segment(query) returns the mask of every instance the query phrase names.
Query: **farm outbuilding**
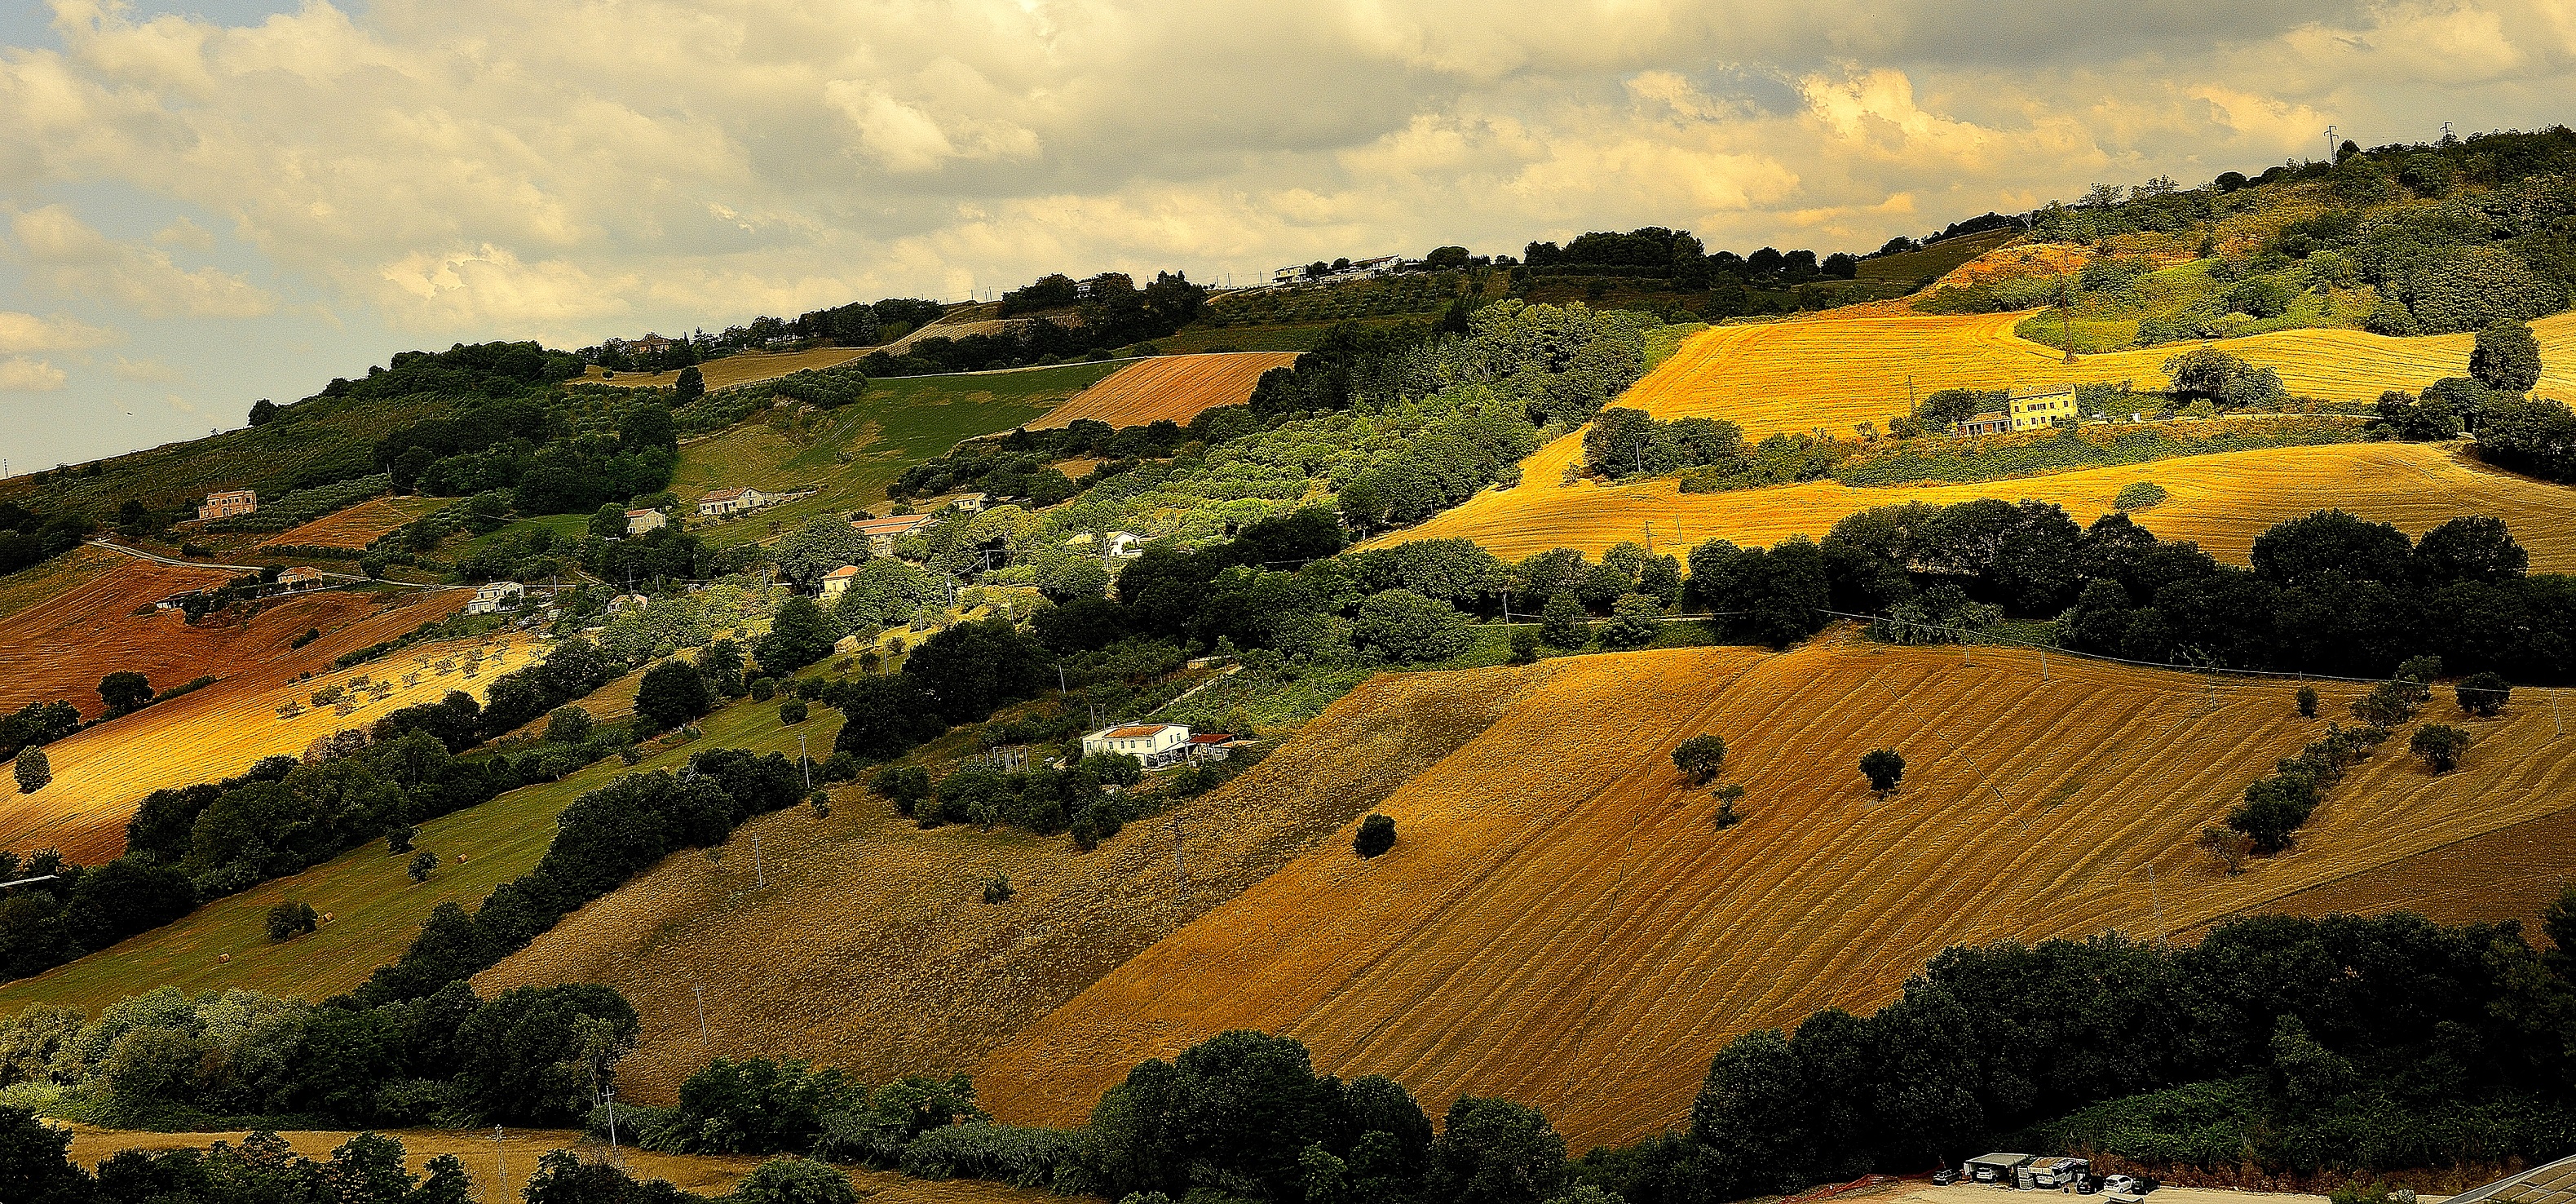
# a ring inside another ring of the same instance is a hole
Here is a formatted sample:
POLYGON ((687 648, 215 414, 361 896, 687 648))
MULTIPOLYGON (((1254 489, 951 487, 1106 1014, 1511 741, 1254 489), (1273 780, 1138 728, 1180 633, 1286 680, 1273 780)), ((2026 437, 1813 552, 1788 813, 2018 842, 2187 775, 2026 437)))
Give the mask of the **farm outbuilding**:
POLYGON ((1150 768, 1185 757, 1190 746, 1191 732, 1187 726, 1173 724, 1128 724, 1103 729, 1086 735, 1081 742, 1084 756, 1107 753, 1135 756, 1150 768))
POLYGON ((1964 1176, 1973 1182, 2013 1184, 2021 1168, 2034 1160, 2028 1153, 1993 1153, 1966 1160, 1962 1165, 1964 1176))

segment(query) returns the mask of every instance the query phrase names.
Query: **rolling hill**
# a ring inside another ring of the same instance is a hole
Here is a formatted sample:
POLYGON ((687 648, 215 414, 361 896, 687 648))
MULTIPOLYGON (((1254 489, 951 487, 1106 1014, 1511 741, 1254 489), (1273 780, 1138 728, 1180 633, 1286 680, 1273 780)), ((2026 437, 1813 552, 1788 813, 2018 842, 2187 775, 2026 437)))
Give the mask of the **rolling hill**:
MULTIPOLYGON (((2538 698, 2479 728, 2483 743, 2461 772, 2436 778, 2392 745, 2335 791, 2290 852, 2230 879, 2188 843, 2252 779, 2325 726, 2296 717, 2285 682, 2205 686, 2190 678, 2052 659, 2045 678, 2027 655, 1826 643, 1771 657, 1731 649, 1649 652, 1543 662, 1504 715, 1377 805, 1400 832, 1393 852, 1364 862, 1333 838, 1119 967, 982 1060, 976 1079, 999 1116, 1023 1122, 1074 1123, 1131 1065, 1234 1027, 1290 1032, 1309 1043, 1320 1070, 1394 1075, 1436 1112, 1460 1092, 1537 1103, 1575 1145, 1637 1138, 1683 1120, 1711 1055, 1736 1033, 1793 1022, 1822 1006, 1872 1009, 1946 944, 2122 931, 2151 938, 2560 809, 2576 760, 2538 698), (1707 795, 1686 785, 1666 756, 1680 739, 1706 731, 1728 738, 1727 779, 1747 787, 1740 826, 1716 829, 1707 795), (1852 766, 1861 751, 1884 744, 1908 756, 1903 791, 1875 801, 1852 766)), ((1299 739, 1347 739, 1383 720, 1364 703, 1330 711, 1299 739)), ((2528 901, 2515 893, 2485 912, 2521 915, 2528 901)), ((2353 690, 2327 686, 2334 710, 2353 690)))
POLYGON ((1128 364, 1030 425, 1032 429, 1061 428, 1081 419, 1100 421, 1119 429, 1165 420, 1185 424, 1205 409, 1245 403, 1263 372, 1293 364, 1299 352, 1282 351, 1159 356, 1128 364))
POLYGON ((2455 516, 2475 514, 2502 518, 2530 553, 2533 572, 2576 572, 2576 490, 2485 467, 2446 445, 2387 442, 2253 450, 1965 484, 1850 487, 1832 480, 1716 493, 1683 493, 1673 478, 1619 485, 1557 484, 1567 464, 1581 460, 1581 432, 1551 442, 1523 462, 1523 486, 1487 490, 1417 526, 1377 536, 1365 547, 1441 538, 1467 538, 1509 560, 1561 546, 1596 554, 1622 541, 1652 541, 1668 552, 1719 537, 1744 546, 1773 544, 1796 534, 1820 539, 1839 519, 1867 508, 1918 501, 1942 505, 1976 498, 2033 499, 2060 504, 2081 524, 2109 511, 2120 488, 2143 479, 2166 488, 2169 498, 2132 518, 2166 539, 2191 540, 2221 559, 2245 564, 2254 538, 2277 522, 2336 507, 2416 535, 2455 516))

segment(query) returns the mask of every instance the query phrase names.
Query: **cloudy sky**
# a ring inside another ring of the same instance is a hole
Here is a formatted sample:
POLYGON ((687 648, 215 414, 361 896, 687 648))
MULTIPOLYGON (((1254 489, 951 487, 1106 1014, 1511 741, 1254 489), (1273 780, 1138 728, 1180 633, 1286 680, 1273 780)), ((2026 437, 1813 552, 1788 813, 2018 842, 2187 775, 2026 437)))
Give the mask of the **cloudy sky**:
POLYGON ((13 474, 239 425, 254 398, 293 400, 408 347, 516 337, 567 347, 895 294, 955 298, 1058 271, 1186 269, 1194 279, 1256 276, 1275 264, 1463 243, 1486 253, 1595 228, 1686 226, 1713 246, 1863 250, 1958 219, 2166 173, 2186 183, 2324 151, 2328 123, 2367 145, 2561 122, 2576 60, 2576 3, 2265 4, 1594 0, 964 1, 794 0, 0 0, 0 450, 13 474))

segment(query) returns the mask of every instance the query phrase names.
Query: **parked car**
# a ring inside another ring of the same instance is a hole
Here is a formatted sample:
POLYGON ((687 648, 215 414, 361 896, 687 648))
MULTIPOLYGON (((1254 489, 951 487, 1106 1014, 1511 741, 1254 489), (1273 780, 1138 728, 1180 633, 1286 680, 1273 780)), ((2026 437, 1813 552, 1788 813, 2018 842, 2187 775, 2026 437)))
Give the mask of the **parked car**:
POLYGON ((2123 1174, 2107 1176, 2101 1183, 2102 1191, 2121 1194, 2140 1194, 2149 1189, 2135 1177, 2123 1174))
POLYGON ((1932 1182, 1937 1185, 1951 1185, 1959 1180, 1959 1171, 1953 1168, 1943 1168, 1935 1173, 1932 1177, 1932 1182))

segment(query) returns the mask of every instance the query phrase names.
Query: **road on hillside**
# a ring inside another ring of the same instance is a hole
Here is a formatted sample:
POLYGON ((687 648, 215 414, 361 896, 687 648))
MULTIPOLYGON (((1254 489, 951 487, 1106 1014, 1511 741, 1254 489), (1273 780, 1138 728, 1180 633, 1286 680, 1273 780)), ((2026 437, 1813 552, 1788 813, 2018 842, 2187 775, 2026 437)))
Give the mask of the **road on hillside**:
MULTIPOLYGON (((85 541, 88 545, 112 551, 138 559, 169 566, 226 570, 245 573, 260 573, 270 566, 219 564, 168 557, 125 546, 103 538, 92 538, 85 541)), ((373 578, 313 568, 312 571, 324 577, 352 583, 379 583, 428 590, 468 589, 473 587, 406 582, 397 580, 373 578)))

